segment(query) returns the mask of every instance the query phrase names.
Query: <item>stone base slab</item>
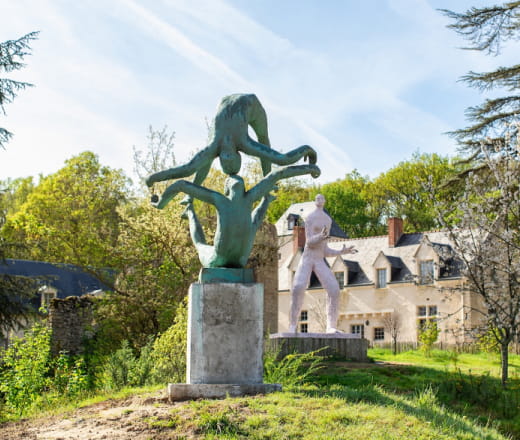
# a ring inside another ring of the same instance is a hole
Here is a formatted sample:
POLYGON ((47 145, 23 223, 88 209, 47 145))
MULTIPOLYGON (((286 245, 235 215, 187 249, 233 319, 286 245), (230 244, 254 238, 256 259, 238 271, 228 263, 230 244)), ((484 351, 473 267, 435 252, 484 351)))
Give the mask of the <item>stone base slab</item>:
POLYGON ((238 397, 248 395, 266 394, 282 390, 281 384, 169 384, 167 391, 169 402, 185 400, 202 399, 217 399, 229 397, 238 397))
POLYGON ((327 334, 315 333, 279 333, 270 335, 270 339, 266 341, 266 348, 273 351, 278 354, 278 358, 282 358, 291 353, 307 353, 319 350, 318 356, 333 356, 358 362, 368 362, 367 352, 368 348, 368 340, 361 338, 357 335, 342 333, 327 334))
POLYGON ((281 338, 309 338, 332 339, 361 339, 361 334, 345 333, 294 333, 284 332, 282 333, 275 333, 270 335, 270 339, 281 338))

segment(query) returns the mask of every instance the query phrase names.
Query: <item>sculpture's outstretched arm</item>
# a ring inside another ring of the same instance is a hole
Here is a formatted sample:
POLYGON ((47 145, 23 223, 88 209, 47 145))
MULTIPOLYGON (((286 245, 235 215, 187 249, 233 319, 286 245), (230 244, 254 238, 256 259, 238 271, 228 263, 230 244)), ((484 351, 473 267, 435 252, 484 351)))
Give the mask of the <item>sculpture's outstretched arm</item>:
POLYGON ((215 191, 194 184, 185 180, 179 180, 170 185, 163 193, 160 199, 156 202, 151 202, 156 208, 161 209, 165 207, 170 201, 173 198, 179 193, 184 193, 192 197, 214 205, 218 208, 221 204, 226 202, 228 200, 223 195, 215 191))
POLYGON ((305 145, 299 147, 286 153, 280 153, 275 150, 248 137, 244 145, 242 145, 242 151, 247 154, 258 157, 263 161, 268 161, 280 165, 290 165, 296 162, 302 158, 308 159, 310 164, 315 164, 317 160, 317 153, 312 147, 305 145))
POLYGON ((258 200, 272 190, 278 180, 308 174, 315 178, 316 178, 321 174, 320 169, 315 165, 309 164, 307 165, 299 165, 284 167, 272 172, 246 193, 246 197, 253 203, 258 200))
POLYGON ((218 146, 216 143, 212 143, 199 152, 186 164, 178 166, 152 174, 145 179, 146 185, 150 187, 157 182, 186 177, 196 173, 197 184, 200 184, 205 179, 213 161, 218 156, 218 146))
POLYGON ((347 247, 343 245, 342 249, 336 250, 326 246, 325 251, 325 256, 328 257, 346 254, 352 253, 353 254, 359 252, 354 248, 356 247, 352 246, 347 247))

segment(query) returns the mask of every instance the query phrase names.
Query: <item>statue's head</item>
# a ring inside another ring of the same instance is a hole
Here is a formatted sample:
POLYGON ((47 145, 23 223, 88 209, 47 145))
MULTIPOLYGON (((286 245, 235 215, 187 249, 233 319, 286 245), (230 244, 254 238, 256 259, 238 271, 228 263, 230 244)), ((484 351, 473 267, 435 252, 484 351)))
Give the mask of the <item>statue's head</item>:
POLYGON ((227 177, 225 182, 224 189, 224 193, 226 197, 232 196, 234 194, 241 193, 245 193, 245 185, 243 179, 238 175, 234 174, 227 177))
POLYGON ((325 197, 321 194, 317 194, 315 198, 315 203, 318 208, 323 208, 325 204, 325 197))

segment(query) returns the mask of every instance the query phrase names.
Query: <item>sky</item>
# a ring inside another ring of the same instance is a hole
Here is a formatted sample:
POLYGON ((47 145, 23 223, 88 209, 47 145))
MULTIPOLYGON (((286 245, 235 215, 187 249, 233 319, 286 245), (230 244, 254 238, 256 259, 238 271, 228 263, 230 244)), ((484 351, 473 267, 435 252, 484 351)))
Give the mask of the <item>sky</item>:
POLYGON ((489 71, 501 65, 517 64, 517 47, 507 45, 498 58, 460 49, 466 42, 446 27, 450 21, 436 9, 445 8, 460 11, 493 3, 479 0, 170 0, 0 0, 0 41, 18 38, 33 30, 41 31, 23 70, 1 76, 32 83, 36 86, 21 92, 0 118, 0 125, 15 134, 0 155, 0 179, 52 174, 64 166, 64 161, 86 150, 95 151, 103 165, 122 169, 133 178, 133 148, 145 149, 148 127, 175 131, 175 158, 180 165, 206 145, 208 126, 222 97, 235 93, 255 93, 267 112, 271 147, 283 153, 306 143, 315 147, 322 172, 319 183, 331 182, 356 169, 363 175, 375 177, 418 152, 456 155, 456 143, 444 133, 467 125, 463 110, 484 100, 479 92, 468 87, 458 79, 468 71, 489 71))

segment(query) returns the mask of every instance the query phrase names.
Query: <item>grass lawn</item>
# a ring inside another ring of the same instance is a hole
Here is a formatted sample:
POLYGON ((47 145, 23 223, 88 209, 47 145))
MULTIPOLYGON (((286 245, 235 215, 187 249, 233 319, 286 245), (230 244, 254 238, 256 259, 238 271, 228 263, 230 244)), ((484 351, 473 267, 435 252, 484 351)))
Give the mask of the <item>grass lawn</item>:
MULTIPOLYGON (((145 424, 145 432, 150 439, 297 439, 307 440, 361 439, 365 440, 380 439, 419 440, 432 439, 520 439, 520 356, 511 356, 511 380, 507 391, 500 386, 498 356, 465 354, 456 355, 445 351, 434 351, 429 359, 419 352, 408 352, 393 356, 390 351, 373 349, 368 353, 375 363, 362 365, 338 361, 325 361, 321 370, 304 384, 286 388, 283 392, 262 396, 186 402, 170 406, 164 404, 160 413, 157 407, 146 411, 157 415, 135 421, 125 421, 127 427, 134 423, 145 424)), ((117 410, 125 420, 131 417, 132 410, 121 405, 117 410)), ((92 418, 100 424, 100 416, 92 418)), ((131 439, 135 437, 116 437, 131 439)))

